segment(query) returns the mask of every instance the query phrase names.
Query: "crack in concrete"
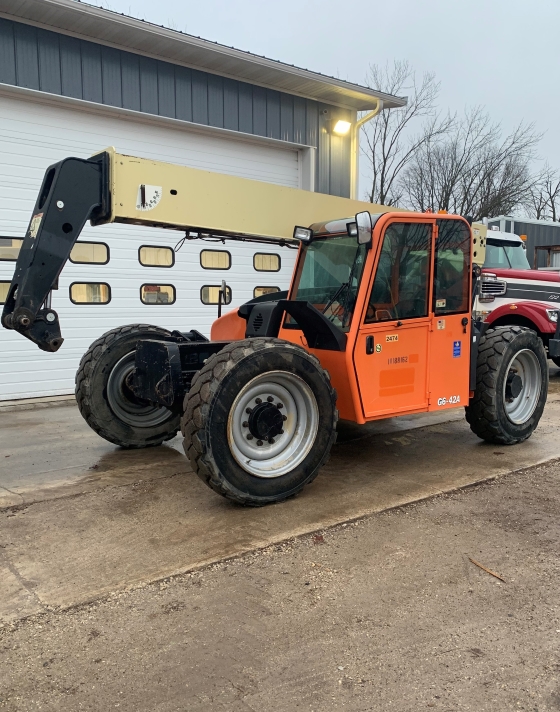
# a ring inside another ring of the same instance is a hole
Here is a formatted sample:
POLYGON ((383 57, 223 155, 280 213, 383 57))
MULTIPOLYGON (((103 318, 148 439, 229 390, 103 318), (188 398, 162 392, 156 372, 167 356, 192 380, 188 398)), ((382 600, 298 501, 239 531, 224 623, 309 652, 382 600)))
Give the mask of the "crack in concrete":
MULTIPOLYGON (((22 504, 25 502, 24 497, 20 494, 11 490, 8 488, 4 486, 0 486, 0 490, 5 490, 3 491, 7 492, 12 495, 20 498, 22 504)), ((4 507, 0 506, 0 511, 3 509, 7 509, 15 505, 8 505, 4 507)))
MULTIPOLYGON (((24 504, 27 507, 48 503, 53 503, 61 500, 78 498, 96 493, 105 491, 112 488, 120 488, 148 484, 166 479, 170 479, 185 475, 184 470, 167 475, 152 477, 148 479, 142 479, 127 481, 120 483, 116 482, 112 482, 104 484, 93 483, 95 487, 76 492, 61 493, 53 497, 46 496, 48 492, 55 491, 58 489, 69 488, 80 486, 81 482, 58 484, 45 487, 39 490, 35 489, 30 490, 30 492, 24 491, 24 495, 13 491, 14 496, 20 497, 22 501, 20 505, 0 505, 0 513, 15 507, 19 507, 24 504), (37 491, 44 498, 38 499, 26 499, 26 495, 32 495, 37 491)), ((0 486, 0 489, 12 492, 6 488, 0 486)))
POLYGON ((5 567, 9 570, 31 599, 45 611, 46 609, 46 605, 21 574, 17 568, 9 558, 4 550, 3 556, 0 550, 0 560, 5 567))

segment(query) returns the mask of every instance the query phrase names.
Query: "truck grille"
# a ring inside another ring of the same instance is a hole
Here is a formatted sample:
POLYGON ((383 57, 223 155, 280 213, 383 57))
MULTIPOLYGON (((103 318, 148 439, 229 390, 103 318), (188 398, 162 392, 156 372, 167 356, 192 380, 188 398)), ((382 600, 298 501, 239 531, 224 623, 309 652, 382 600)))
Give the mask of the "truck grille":
POLYGON ((490 297, 501 296, 506 294, 507 287, 507 283, 504 281, 495 279, 489 280, 485 280, 483 279, 481 283, 481 295, 490 297))

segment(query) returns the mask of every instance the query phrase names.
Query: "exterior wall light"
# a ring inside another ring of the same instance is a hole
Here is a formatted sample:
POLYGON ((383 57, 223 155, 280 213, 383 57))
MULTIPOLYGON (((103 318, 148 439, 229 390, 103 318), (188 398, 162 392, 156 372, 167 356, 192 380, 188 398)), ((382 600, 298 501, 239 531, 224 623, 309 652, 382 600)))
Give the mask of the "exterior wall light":
POLYGON ((338 120, 335 124, 333 128, 333 133, 340 135, 347 135, 351 127, 351 122, 343 120, 338 120))

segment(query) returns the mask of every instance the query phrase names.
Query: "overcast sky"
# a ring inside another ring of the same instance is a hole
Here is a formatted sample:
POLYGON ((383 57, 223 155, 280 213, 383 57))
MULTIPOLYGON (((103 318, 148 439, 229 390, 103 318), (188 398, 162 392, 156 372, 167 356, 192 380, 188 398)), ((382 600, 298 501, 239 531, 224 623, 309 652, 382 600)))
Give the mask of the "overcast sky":
POLYGON ((508 129, 523 119, 535 123, 537 129, 545 134, 540 147, 541 156, 560 169, 560 88, 557 83, 560 54, 560 0, 403 0, 284 0, 277 2, 261 0, 89 0, 94 4, 295 65, 361 83, 370 63, 384 63, 395 59, 408 60, 420 74, 426 71, 434 72, 441 83, 440 108, 461 111, 465 106, 484 105, 493 119, 508 129))

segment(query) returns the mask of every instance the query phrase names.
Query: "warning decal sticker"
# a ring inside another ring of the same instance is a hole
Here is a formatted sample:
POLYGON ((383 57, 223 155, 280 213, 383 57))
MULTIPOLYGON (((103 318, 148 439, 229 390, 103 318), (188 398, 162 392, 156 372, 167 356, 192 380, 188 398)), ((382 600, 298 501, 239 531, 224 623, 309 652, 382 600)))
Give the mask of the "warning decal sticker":
POLYGON ((38 214, 34 215, 31 221, 29 228, 29 234, 32 238, 36 238, 43 216, 43 212, 38 214))

